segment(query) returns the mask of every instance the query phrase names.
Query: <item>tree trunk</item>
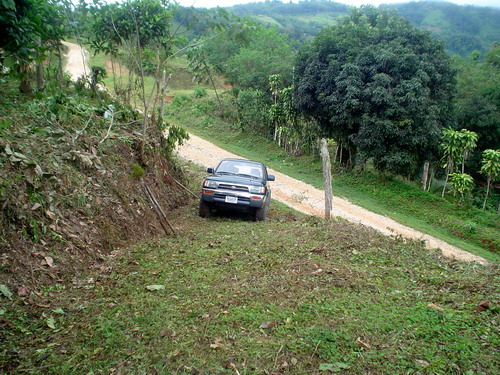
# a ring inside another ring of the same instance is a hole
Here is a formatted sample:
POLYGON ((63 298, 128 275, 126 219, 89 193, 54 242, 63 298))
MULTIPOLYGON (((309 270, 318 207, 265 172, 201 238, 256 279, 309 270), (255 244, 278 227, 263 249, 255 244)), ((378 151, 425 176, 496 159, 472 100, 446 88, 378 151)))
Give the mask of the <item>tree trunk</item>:
POLYGON ((445 181, 442 192, 442 197, 444 197, 446 189, 447 184, 448 182, 449 176, 449 172, 447 172, 445 181))
POLYGON ((431 190, 431 187, 434 180, 435 174, 434 168, 430 168, 430 175, 426 190, 429 191, 431 190))
POLYGON ((491 180, 491 176, 488 176, 487 181, 487 190, 485 198, 483 204, 483 210, 485 210, 487 200, 489 195, 490 189, 491 180))
POLYGON ((57 79, 60 85, 62 85, 63 79, 63 65, 62 54, 60 46, 59 45, 57 50, 58 58, 58 64, 57 79))
POLYGON ((429 174, 430 162, 428 161, 426 161, 424 165, 424 168, 422 176, 422 190, 424 190, 424 192, 427 188, 429 174))
POLYGON ((223 115, 222 106, 222 104, 218 94, 216 86, 214 82, 211 74, 209 72, 209 78, 213 87, 219 106, 219 110, 220 108, 221 115, 223 115))
POLYGON ((44 87, 43 72, 43 66, 41 56, 39 52, 38 52, 41 48, 41 39, 39 36, 37 39, 37 44, 38 50, 36 54, 35 65, 36 82, 37 86, 37 90, 38 92, 43 91, 44 87))
POLYGON ((21 81, 20 84, 19 88, 20 92, 25 94, 33 92, 31 87, 29 69, 30 71, 29 64, 27 63, 21 63, 20 70, 21 81))
POLYGON ((166 74, 166 70, 163 70, 162 75, 162 79, 161 94, 161 98, 160 115, 163 122, 164 113, 165 101, 166 88, 167 82, 166 74))
POLYGON ((325 200, 325 219, 329 220, 331 216, 332 204, 333 200, 331 178, 331 168, 330 157, 326 138, 322 138, 320 142, 321 145, 320 150, 322 161, 323 174, 324 178, 325 200))
POLYGON ((443 187, 442 196, 443 198, 445 193, 447 182, 448 184, 449 175, 454 169, 454 163, 452 158, 448 156, 448 160, 446 174, 446 178, 444 186, 443 187))

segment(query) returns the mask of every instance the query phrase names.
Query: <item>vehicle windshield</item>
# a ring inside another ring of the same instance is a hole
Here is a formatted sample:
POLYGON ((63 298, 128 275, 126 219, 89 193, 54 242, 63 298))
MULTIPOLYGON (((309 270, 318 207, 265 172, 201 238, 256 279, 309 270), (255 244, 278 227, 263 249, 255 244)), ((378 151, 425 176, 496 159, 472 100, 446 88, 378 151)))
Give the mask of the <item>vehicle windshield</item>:
POLYGON ((258 164, 243 161, 235 160, 223 160, 216 169, 215 174, 230 174, 243 176, 262 179, 264 176, 264 171, 262 166, 258 164))

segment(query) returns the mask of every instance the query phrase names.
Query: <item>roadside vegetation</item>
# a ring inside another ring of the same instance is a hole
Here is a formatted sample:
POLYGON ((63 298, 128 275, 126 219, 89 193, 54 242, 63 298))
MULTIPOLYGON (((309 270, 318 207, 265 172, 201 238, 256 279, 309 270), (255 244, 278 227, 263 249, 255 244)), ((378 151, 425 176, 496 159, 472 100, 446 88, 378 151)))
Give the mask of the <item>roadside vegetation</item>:
POLYGON ((93 263, 119 243, 144 237, 161 229, 143 191, 144 186, 149 186, 166 208, 181 204, 185 193, 172 179, 182 180, 182 176, 177 176, 176 166, 168 157, 172 150, 162 144, 159 129, 151 128, 144 154, 140 156, 140 114, 131 107, 118 102, 102 92, 96 98, 93 91, 79 83, 73 84, 65 76, 62 83, 54 79, 46 82, 44 92, 28 96, 19 93, 15 87, 15 80, 3 75, 0 79, 0 90, 5 94, 0 104, 0 166, 2 170, 0 182, 0 246, 2 250, 1 284, 23 286, 51 283, 93 263))

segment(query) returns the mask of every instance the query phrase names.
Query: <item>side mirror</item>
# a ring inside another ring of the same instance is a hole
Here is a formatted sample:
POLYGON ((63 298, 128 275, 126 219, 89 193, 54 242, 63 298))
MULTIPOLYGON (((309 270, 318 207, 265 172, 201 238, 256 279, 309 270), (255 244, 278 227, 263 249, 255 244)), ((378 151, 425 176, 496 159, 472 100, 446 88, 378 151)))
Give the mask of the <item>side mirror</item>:
POLYGON ((213 174, 213 168, 207 168, 207 173, 213 174))
POLYGON ((273 175, 268 175, 267 180, 270 181, 275 181, 275 176, 273 175))

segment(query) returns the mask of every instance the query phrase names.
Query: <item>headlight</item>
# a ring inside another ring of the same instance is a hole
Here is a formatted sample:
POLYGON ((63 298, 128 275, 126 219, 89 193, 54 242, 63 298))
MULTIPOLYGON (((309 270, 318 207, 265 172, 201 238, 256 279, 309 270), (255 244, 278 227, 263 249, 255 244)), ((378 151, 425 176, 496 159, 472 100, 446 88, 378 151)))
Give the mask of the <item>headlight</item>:
POLYGON ((249 192, 255 194, 264 194, 265 192, 265 187, 263 186, 250 186, 249 188, 249 192))
POLYGON ((218 187, 218 183, 216 181, 206 180, 205 180, 203 184, 204 187, 212 188, 216 188, 218 187))

